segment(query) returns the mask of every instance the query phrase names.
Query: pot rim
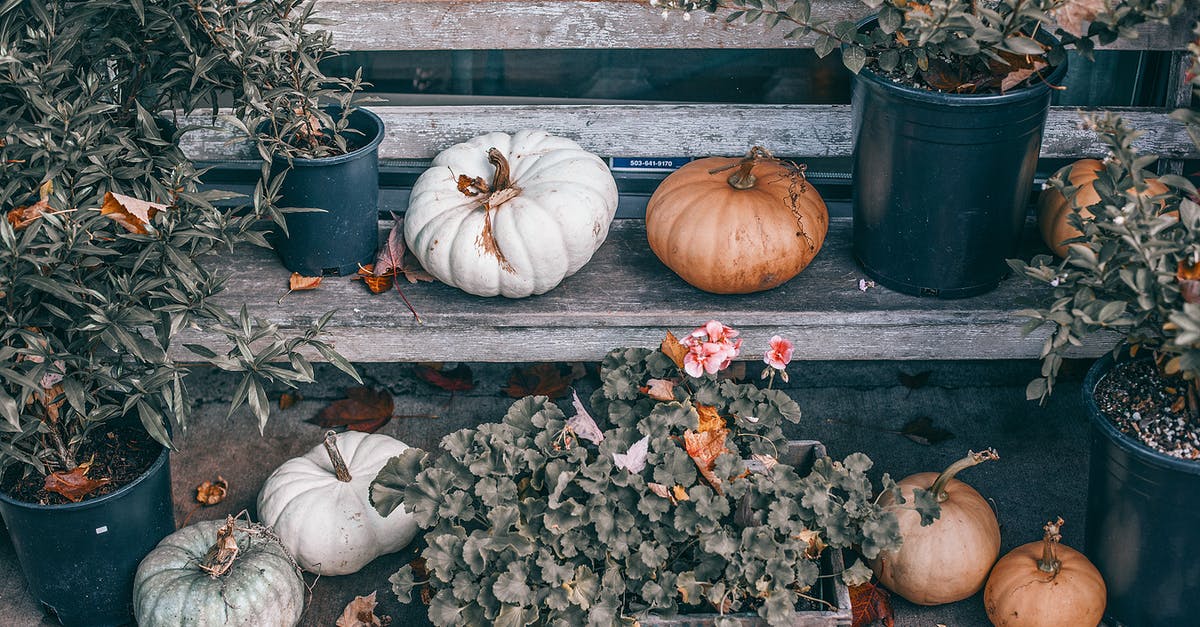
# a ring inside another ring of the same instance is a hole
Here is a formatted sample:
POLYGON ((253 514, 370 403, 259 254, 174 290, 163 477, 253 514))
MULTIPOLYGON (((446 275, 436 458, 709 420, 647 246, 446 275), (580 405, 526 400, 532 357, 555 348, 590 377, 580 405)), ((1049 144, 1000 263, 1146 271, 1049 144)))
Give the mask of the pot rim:
POLYGON ((1095 361, 1088 371, 1081 389, 1084 406, 1093 428, 1121 449, 1149 465, 1156 466, 1182 473, 1200 476, 1200 461, 1187 460, 1165 454, 1126 434, 1101 413, 1094 397, 1094 392, 1097 385, 1113 368, 1117 362, 1113 352, 1119 352, 1127 356, 1127 348, 1123 345, 1095 361))
POLYGON ((54 511, 81 511, 105 505, 110 501, 115 500, 132 491, 168 463, 170 448, 162 447, 160 455, 149 468, 132 481, 108 494, 93 499, 89 499, 75 503, 71 503, 44 505, 17 499, 0 490, 0 502, 17 507, 29 510, 54 511))
MULTIPOLYGON (((366 157, 368 153, 376 152, 385 135, 385 126, 381 118, 373 111, 364 107, 356 107, 350 114, 351 118, 361 114, 374 126, 374 135, 366 144, 352 151, 339 155, 315 158, 296 157, 292 159, 293 167, 313 167, 337 165, 366 157)), ((335 105, 322 107, 332 113, 340 112, 340 107, 335 105)), ((287 161, 280 157, 276 156, 274 161, 287 161)), ((262 132, 262 124, 256 131, 262 132)))
MULTIPOLYGON (((908 99, 924 103, 946 106, 993 106, 1010 105, 1027 100, 1031 100, 1045 96, 1051 90, 1050 85, 1058 85, 1065 76, 1069 62, 1065 59, 1047 75, 1041 83, 1014 89, 1004 93, 951 93, 913 87, 895 82, 874 72, 867 64, 863 66, 855 78, 870 82, 883 87, 908 99)), ((876 14, 861 18, 857 24, 859 30, 878 20, 876 14)), ((1037 34, 1038 39, 1054 39, 1048 33, 1042 31, 1037 34)), ((844 54, 845 43, 841 47, 844 54)))

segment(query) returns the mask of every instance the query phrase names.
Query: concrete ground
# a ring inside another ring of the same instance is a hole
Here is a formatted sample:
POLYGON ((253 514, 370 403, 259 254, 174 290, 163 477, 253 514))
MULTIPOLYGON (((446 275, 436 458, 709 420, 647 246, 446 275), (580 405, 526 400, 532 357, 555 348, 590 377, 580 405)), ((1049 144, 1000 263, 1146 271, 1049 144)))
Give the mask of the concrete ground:
MULTIPOLYGON (((940 469, 970 449, 997 448, 1002 460, 966 471, 961 477, 994 502, 1003 535, 1003 551, 1040 537, 1041 523, 1058 515, 1066 519, 1064 543, 1082 548, 1088 449, 1087 427, 1077 387, 1084 364, 1071 364, 1058 392, 1044 408, 1024 400, 1024 384, 1038 373, 1038 364, 1031 361, 1004 362, 794 362, 789 392, 806 412, 801 425, 791 427, 791 437, 821 440, 836 459, 859 450, 873 458, 876 470, 899 478, 915 472, 940 469), (902 425, 922 415, 955 434, 953 439, 932 446, 919 444, 897 434, 902 425), (900 373, 914 374, 929 371, 927 384, 913 390, 902 385, 900 373)), ((276 413, 261 437, 247 411, 226 419, 225 401, 235 380, 218 372, 193 372, 190 383, 198 404, 196 415, 171 462, 177 521, 182 521, 193 508, 196 485, 220 475, 229 480, 230 492, 224 503, 194 512, 192 521, 214 519, 254 507, 257 491, 268 474, 284 460, 302 453, 320 441, 324 429, 306 422, 353 382, 330 367, 319 368, 319 383, 302 387, 303 400, 288 410, 276 413)), ((414 378, 411 366, 400 364, 364 364, 359 367, 369 385, 388 389, 395 397, 397 414, 439 416, 394 419, 380 431, 418 447, 434 448, 445 433, 470 425, 500 418, 512 400, 503 393, 512 365, 472 364, 478 386, 470 392, 457 394, 448 409, 449 394, 414 378)), ((428 624, 421 606, 402 606, 392 594, 386 578, 412 557, 404 553, 381 557, 354 575, 316 580, 303 625, 329 627, 352 597, 378 591, 379 613, 392 616, 394 627, 428 624)), ((0 623, 7 625, 52 625, 28 594, 6 534, 1 535, 0 550, 0 623)), ((893 596, 897 626, 988 625, 980 595, 961 602, 937 607, 918 607, 893 596)))

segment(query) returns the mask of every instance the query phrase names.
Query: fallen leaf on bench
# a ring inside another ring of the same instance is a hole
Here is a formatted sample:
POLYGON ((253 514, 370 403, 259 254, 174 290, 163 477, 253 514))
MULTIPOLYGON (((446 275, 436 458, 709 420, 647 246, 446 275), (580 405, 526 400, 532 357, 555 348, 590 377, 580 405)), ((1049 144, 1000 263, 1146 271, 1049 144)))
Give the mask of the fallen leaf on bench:
POLYGON ((280 410, 286 410, 293 406, 297 402, 304 398, 298 393, 291 393, 285 392, 280 395, 278 406, 279 405, 280 410))
POLYGON ((345 608, 341 616, 336 620, 336 627, 384 627, 392 622, 389 616, 380 617, 375 615, 374 611, 377 605, 375 590, 368 596, 356 596, 345 608))
POLYGON ((309 421, 324 428, 345 427, 354 431, 373 433, 383 426, 392 418, 394 410, 394 400, 391 394, 385 390, 376 390, 364 387, 356 387, 346 389, 347 398, 335 401, 328 406, 314 419, 309 421))
POLYGON ((575 380, 574 371, 564 371, 562 366, 550 363, 539 363, 519 369, 514 368, 505 390, 506 394, 513 398, 523 398, 527 396, 546 396, 550 398, 561 398, 566 396, 570 387, 575 380))
POLYGON ((323 277, 307 277, 293 271, 289 279, 289 290, 296 291, 312 290, 317 288, 321 284, 323 277))
POLYGON ((371 293, 376 294, 382 293, 390 289, 393 284, 393 278, 391 274, 381 276, 377 276, 374 272, 375 264, 368 264, 365 266, 361 266, 353 280, 362 280, 371 293))
POLYGON ((146 234, 148 225, 159 211, 166 209, 166 205, 142 200, 133 197, 107 192, 105 195, 103 205, 100 209, 101 214, 111 219, 130 232, 136 234, 146 234))
POLYGON ((43 487, 46 491, 58 494, 73 502, 79 502, 85 496, 105 485, 112 483, 109 478, 92 479, 86 476, 92 466, 90 461, 79 465, 67 472, 53 472, 46 476, 43 487))
POLYGON ((934 426, 931 418, 923 415, 908 422, 901 430, 901 434, 918 444, 933 445, 953 438, 954 434, 947 430, 934 426))
POLYGON ((406 252, 406 247, 403 230, 403 219, 398 217, 393 212, 392 216, 394 223, 383 245, 378 252, 373 270, 374 276, 394 275, 394 271, 399 268, 406 252))
POLYGON ((202 505, 207 506, 215 505, 220 503, 226 498, 228 491, 228 482, 222 477, 219 474, 216 481, 203 481, 197 488, 196 501, 202 505))
POLYGON ((886 627, 894 627, 894 614, 888 591, 873 583, 868 583, 849 587, 852 610, 852 627, 865 627, 879 621, 886 627))
POLYGON ((447 391, 468 391, 474 389, 475 384, 471 370, 466 364, 459 364, 454 369, 448 370, 423 364, 418 364, 413 368, 417 377, 430 384, 447 391))

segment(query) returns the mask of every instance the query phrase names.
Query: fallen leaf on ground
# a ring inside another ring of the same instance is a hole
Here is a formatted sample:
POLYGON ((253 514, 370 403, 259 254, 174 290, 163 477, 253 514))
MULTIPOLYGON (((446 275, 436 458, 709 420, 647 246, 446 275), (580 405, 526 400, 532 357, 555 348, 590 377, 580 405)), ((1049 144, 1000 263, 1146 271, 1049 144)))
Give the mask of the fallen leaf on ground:
POLYGON ((17 207, 9 211, 6 216, 14 230, 21 230, 27 227, 43 215, 51 210, 49 203, 49 198, 53 190, 53 185, 51 181, 47 181, 39 187, 39 200, 32 205, 17 207))
POLYGON ((362 280, 371 293, 376 294, 380 294, 390 289, 394 282, 391 274, 377 277, 374 273, 375 264, 370 264, 360 267, 353 280, 362 280))
POLYGON ((325 428, 344 427, 354 431, 373 433, 390 421, 394 412, 394 400, 391 394, 385 390, 376 390, 365 387, 355 387, 346 389, 347 398, 335 401, 328 406, 311 422, 325 428))
POLYGON ((890 599, 890 594, 884 589, 873 582, 849 587, 852 609, 853 627, 865 627, 879 621, 886 627, 894 627, 894 614, 890 599))
POLYGON ((588 440, 595 444, 600 444, 604 439, 604 435, 590 414, 583 405, 577 393, 573 391, 573 403, 576 414, 566 422, 566 426, 570 428, 578 437, 588 440))
POLYGON ((111 192, 105 194, 103 205, 100 209, 101 214, 111 219, 131 233, 140 234, 146 234, 148 225, 159 211, 166 209, 166 205, 147 201, 111 192))
POLYGON ((712 431, 718 431, 726 428, 726 420, 721 418, 716 407, 696 403, 695 408, 698 415, 698 426, 697 431, 702 433, 712 431))
POLYGON ((307 277, 293 271, 289 279, 289 290, 296 291, 312 290, 317 288, 321 284, 323 277, 307 277))
POLYGON ((222 476, 218 475, 216 482, 204 480, 197 488, 196 501, 202 505, 207 506, 215 505, 220 503, 226 498, 228 491, 228 483, 222 476))
POLYGON ((691 500, 683 486, 676 484, 672 489, 672 495, 676 501, 686 501, 691 500))
POLYGON ((79 502, 87 495, 105 485, 111 483, 111 479, 107 478, 93 479, 86 476, 91 467, 91 462, 86 462, 67 472, 53 472, 46 476, 43 487, 46 491, 58 494, 73 502, 79 502))
POLYGON ((920 416, 908 422, 901 430, 901 434, 918 444, 932 445, 954 438, 954 433, 933 425, 932 419, 926 416, 920 416))
POLYGON ((932 372, 927 370, 913 374, 911 374, 901 371, 898 374, 899 381, 905 387, 909 389, 919 389, 928 384, 932 372))
POLYGON ((617 468, 623 468, 632 473, 640 473, 645 467, 648 454, 649 436, 645 436, 630 446, 626 453, 612 453, 614 464, 617 468))
POLYGON ((295 405, 296 402, 304 398, 298 393, 291 393, 285 392, 280 395, 279 402, 279 406, 280 410, 285 410, 295 405))
POLYGON ((523 398, 527 396, 546 396, 550 398, 561 398, 566 396, 569 388, 575 380, 571 371, 564 372, 563 367, 552 363, 539 363, 518 369, 514 368, 505 390, 506 394, 513 398, 523 398))
POLYGON ((385 627, 391 623, 390 617, 377 617, 374 612, 377 605, 375 590, 368 596, 357 596, 345 607, 343 612, 336 622, 336 627, 385 627))
POLYGON ((394 224, 382 247, 379 249, 372 273, 376 276, 392 274, 399 268, 406 252, 406 247, 403 230, 403 219, 398 217, 393 213, 394 224))
POLYGON ((660 497, 668 500, 672 499, 670 490, 668 487, 662 484, 651 482, 647 482, 647 486, 651 492, 660 497))
POLYGON ((675 364, 677 368, 683 368, 684 364, 684 357, 689 351, 669 330, 660 346, 660 350, 675 364))
POLYGON ((663 379, 649 379, 646 386, 639 387, 639 391, 654 400, 663 401, 671 401, 675 400, 673 389, 675 385, 674 381, 663 379))
POLYGON ((713 471, 716 459, 726 450, 725 445, 726 438, 729 433, 729 429, 722 429, 699 432, 694 432, 689 429, 683 433, 684 448, 693 460, 701 474, 717 493, 721 494, 720 480, 713 471))
POLYGON ((471 369, 465 364, 460 363, 454 368, 449 370, 424 364, 417 364, 414 368, 414 372, 418 378, 430 384, 447 391, 468 391, 474 389, 475 385, 471 369))

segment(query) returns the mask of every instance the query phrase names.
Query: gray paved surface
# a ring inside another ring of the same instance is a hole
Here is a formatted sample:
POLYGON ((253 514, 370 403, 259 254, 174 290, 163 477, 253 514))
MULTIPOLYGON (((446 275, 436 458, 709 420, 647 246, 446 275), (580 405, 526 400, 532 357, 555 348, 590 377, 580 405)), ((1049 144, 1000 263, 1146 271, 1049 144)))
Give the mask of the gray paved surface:
MULTIPOLYGON (((899 477, 915 472, 939 469, 971 449, 994 446, 1003 460, 971 470, 963 478, 996 503, 1005 550, 1038 537, 1041 522, 1059 514, 1067 520, 1063 541, 1072 546, 1081 547, 1086 485, 1087 429, 1078 398, 1078 376, 1063 382, 1061 389, 1045 408, 1023 401, 1024 384, 1038 371, 1035 362, 811 362, 793 364, 789 391, 805 411, 804 421, 788 435, 822 440, 835 458, 860 450, 873 457, 877 469, 899 477), (956 434, 954 439, 931 447, 915 443, 893 432, 914 417, 924 415, 956 434), (926 386, 913 391, 901 385, 898 372, 932 371, 926 386)), ((318 443, 322 429, 307 422, 351 381, 324 367, 320 383, 303 387, 304 401, 274 417, 261 438, 248 414, 226 419, 222 401, 233 388, 233 379, 215 372, 193 373, 191 383, 199 405, 197 416, 171 460, 178 522, 190 511, 195 486, 220 474, 230 481, 230 495, 223 504, 195 512, 192 520, 219 518, 253 506, 258 487, 278 464, 318 443)), ((433 448, 443 434, 468 425, 499 418, 511 401, 501 391, 513 366, 472 364, 479 386, 471 392, 458 394, 447 412, 448 394, 413 378, 410 365, 370 364, 361 367, 369 384, 388 388, 395 396, 398 414, 439 414, 438 418, 395 419, 381 430, 414 446, 433 448)), ((381 613, 393 615, 395 627, 425 624, 422 608, 400 606, 385 579, 409 558, 401 554, 379 558, 355 575, 317 580, 304 625, 331 626, 346 603, 356 595, 378 590, 381 613)), ((0 540, 0 625, 50 624, 27 594, 5 533, 0 540)), ((897 626, 987 625, 979 595, 959 603, 926 609, 896 599, 897 626)))

